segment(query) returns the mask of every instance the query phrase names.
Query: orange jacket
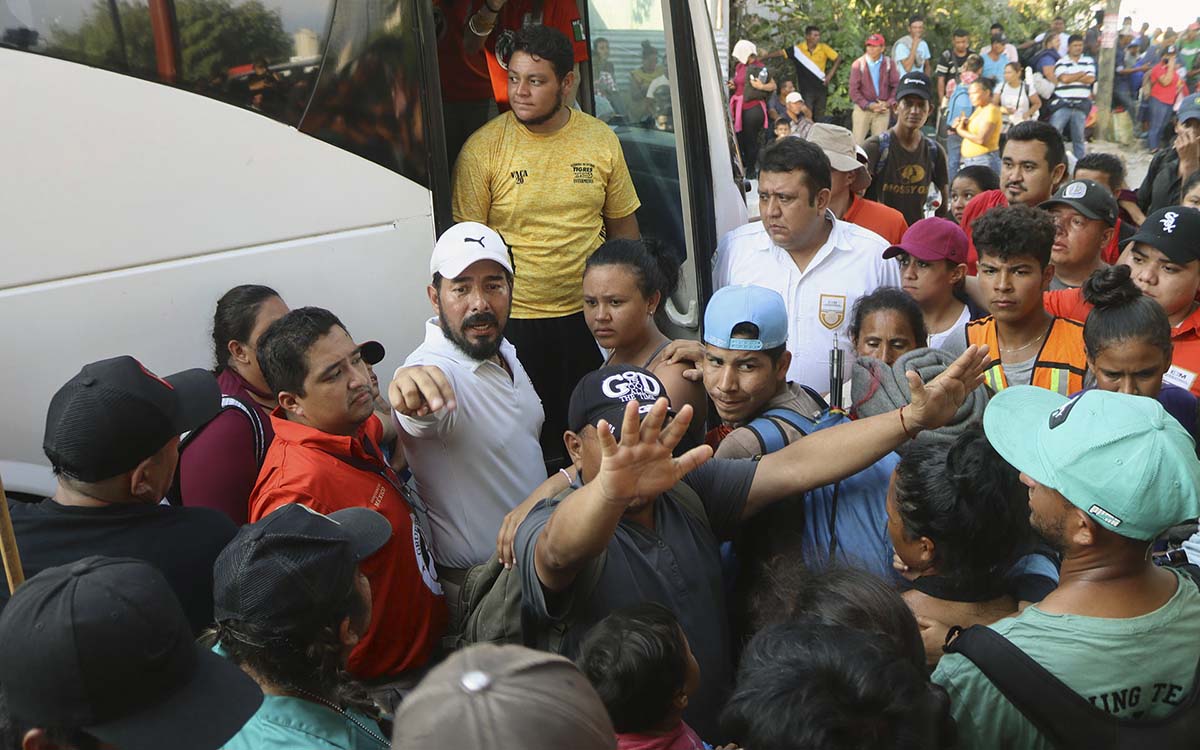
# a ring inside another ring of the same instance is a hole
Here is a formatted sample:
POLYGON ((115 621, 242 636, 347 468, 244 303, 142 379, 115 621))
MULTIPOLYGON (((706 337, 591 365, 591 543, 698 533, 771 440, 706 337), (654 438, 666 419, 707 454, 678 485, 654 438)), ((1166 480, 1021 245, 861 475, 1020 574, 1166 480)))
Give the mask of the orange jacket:
MULTIPOLYGON (((1031 384, 1057 392, 1065 396, 1073 394, 1083 389, 1083 382, 1087 369, 1087 363, 1082 334, 1083 325, 1078 322, 1056 317, 1036 357, 1031 384)), ((966 328, 968 343, 974 345, 988 344, 989 351, 999 354, 1000 350, 995 321, 991 315, 968 323, 966 328)), ((990 362, 984 375, 985 383, 994 393, 1008 387, 1008 382, 998 356, 990 362)))
POLYGON ((851 193, 852 203, 841 219, 875 232, 892 245, 899 244, 908 226, 902 213, 891 207, 856 195, 851 193))
POLYGON ((359 566, 372 585, 372 618, 367 633, 349 656, 349 672, 365 680, 394 675, 425 664, 446 627, 447 612, 430 549, 393 472, 367 444, 375 446, 383 428, 374 415, 352 437, 330 434, 286 419, 279 407, 270 416, 276 434, 249 500, 249 521, 255 522, 283 504, 298 503, 326 514, 349 507, 372 508, 383 514, 392 525, 392 540, 359 566))
POLYGON ((1164 378, 1164 382, 1188 389, 1194 394, 1200 396, 1200 326, 1200 308, 1193 312, 1177 326, 1173 327, 1171 336, 1173 348, 1172 366, 1164 378))

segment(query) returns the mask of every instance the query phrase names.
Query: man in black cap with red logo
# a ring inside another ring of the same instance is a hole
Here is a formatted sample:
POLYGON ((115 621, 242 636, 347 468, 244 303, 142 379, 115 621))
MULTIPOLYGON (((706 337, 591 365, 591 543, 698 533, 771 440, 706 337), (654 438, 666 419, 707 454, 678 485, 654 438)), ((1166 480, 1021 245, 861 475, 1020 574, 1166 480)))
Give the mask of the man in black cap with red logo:
POLYGON ((234 665, 194 643, 191 628, 169 584, 154 566, 136 559, 92 556, 42 571, 21 585, 0 617, 0 686, 7 698, 17 746, 23 750, 86 750, 98 748, 127 750, 219 750, 257 710, 264 697, 254 682, 234 665))
MULTIPOLYGON (((194 368, 161 379, 132 357, 123 356, 88 364, 53 396, 48 410, 43 447, 58 480, 54 496, 37 503, 8 502, 24 570, 30 575, 95 554, 146 560, 161 571, 179 599, 193 630, 197 634, 212 622, 212 563, 237 530, 232 521, 216 510, 159 505, 171 484, 177 467, 179 436, 202 425, 219 413, 221 394, 212 373, 194 368)), ((0 592, 1 605, 8 592, 0 592)))
POLYGON ((702 737, 718 739, 717 717, 733 677, 731 644, 717 541, 730 539, 741 523, 773 502, 846 477, 872 464, 923 429, 937 428, 949 422, 968 392, 980 383, 986 351, 973 347, 926 387, 911 373, 912 403, 899 410, 830 428, 756 460, 713 460, 710 446, 697 447, 676 458, 672 454, 691 422, 693 408, 686 404, 668 425, 669 403, 663 383, 646 369, 624 365, 605 367, 583 376, 571 396, 564 443, 584 485, 561 499, 545 500, 534 506, 516 531, 515 549, 524 605, 539 624, 555 624, 563 634, 557 650, 575 657, 583 633, 614 609, 644 601, 661 602, 676 614, 704 676, 700 689, 691 698, 684 718, 702 737))

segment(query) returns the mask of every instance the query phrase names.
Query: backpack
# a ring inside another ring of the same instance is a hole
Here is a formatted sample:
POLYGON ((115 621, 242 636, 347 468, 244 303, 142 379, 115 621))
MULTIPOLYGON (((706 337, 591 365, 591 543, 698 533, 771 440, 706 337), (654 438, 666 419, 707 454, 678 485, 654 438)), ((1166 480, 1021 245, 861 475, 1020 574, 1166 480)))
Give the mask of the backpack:
MULTIPOLYGON (((515 568, 505 569, 494 552, 487 561, 468 569, 458 596, 456 621, 449 624, 442 643, 449 651, 477 643, 517 644, 560 654, 567 631, 572 624, 574 612, 569 612, 556 622, 541 622, 523 602, 521 573, 515 568)), ((707 513, 700 498, 690 486, 681 481, 664 494, 702 524, 705 529, 710 529, 707 513)), ((585 601, 594 590, 604 570, 607 551, 586 565, 572 584, 575 602, 585 601)), ((557 504, 578 488, 568 487, 554 496, 549 502, 557 504)))
MULTIPOLYGON (((890 143, 892 135, 890 128, 879 135, 879 153, 874 170, 874 176, 884 175, 887 166, 890 150, 890 143)), ((934 139, 927 135, 921 134, 927 146, 926 176, 929 182, 933 182, 936 168, 936 160, 940 147, 934 139)), ((874 200, 879 200, 878 182, 873 180, 867 191, 867 198, 874 200)), ((805 385, 805 390, 810 390, 805 385)))
MULTIPOLYGON (((1200 662, 1194 674, 1191 691, 1167 716, 1146 720, 1116 717, 1090 704, 1003 636, 986 626, 977 625, 965 629, 953 628, 947 636, 946 653, 959 653, 971 660, 1007 699, 1057 748, 1133 750, 1143 748, 1162 750, 1179 750, 1196 747, 1200 732, 1200 662)), ((1179 567, 1200 586, 1200 570, 1191 565, 1179 567)))
MULTIPOLYGON (((261 469, 268 446, 263 422, 257 408, 239 397, 223 394, 219 411, 214 417, 203 425, 181 435, 178 450, 181 457, 189 444, 202 432, 205 427, 226 411, 232 410, 240 413, 249 420, 254 439, 254 446, 256 463, 261 469)), ((171 505, 183 505, 181 486, 181 460, 177 465, 172 484, 167 493, 167 498, 171 505)))
MULTIPOLYGON (((805 415, 788 408, 774 408, 766 411, 746 425, 758 440, 763 455, 778 451, 788 444, 788 436, 782 425, 789 425, 803 436, 851 421, 845 412, 831 408, 817 392, 805 385, 800 385, 818 406, 820 411, 813 415, 805 415)), ((837 550, 838 542, 836 526, 839 499, 843 495, 853 498, 876 495, 882 500, 886 497, 886 483, 880 488, 873 477, 861 476, 863 471, 837 482, 809 490, 807 494, 821 504, 830 508, 828 523, 828 558, 831 563, 837 550)))

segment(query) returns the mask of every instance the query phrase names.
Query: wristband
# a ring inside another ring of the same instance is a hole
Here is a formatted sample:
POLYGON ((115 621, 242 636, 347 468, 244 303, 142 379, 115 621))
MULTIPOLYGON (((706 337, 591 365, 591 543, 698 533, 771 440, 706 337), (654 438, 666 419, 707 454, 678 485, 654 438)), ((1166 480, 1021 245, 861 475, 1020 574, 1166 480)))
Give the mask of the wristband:
POLYGON ((911 440, 915 440, 917 436, 909 431, 907 427, 904 419, 903 410, 907 405, 907 404, 899 408, 899 415, 902 429, 907 437, 911 440))

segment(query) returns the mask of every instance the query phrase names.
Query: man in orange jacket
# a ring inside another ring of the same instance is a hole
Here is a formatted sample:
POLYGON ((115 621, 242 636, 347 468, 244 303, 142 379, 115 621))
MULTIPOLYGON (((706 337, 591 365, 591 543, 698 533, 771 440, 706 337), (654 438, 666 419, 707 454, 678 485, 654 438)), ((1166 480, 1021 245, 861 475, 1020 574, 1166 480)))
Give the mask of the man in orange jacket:
POLYGON ((390 541, 362 563, 361 569, 371 584, 373 599, 371 622, 365 635, 349 656, 348 670, 362 680, 386 680, 425 666, 445 628, 447 613, 430 548, 413 512, 404 488, 377 448, 383 426, 374 414, 371 380, 360 350, 336 315, 317 307, 297 308, 273 323, 257 342, 259 364, 272 393, 277 394, 279 405, 270 415, 276 434, 250 498, 249 519, 254 523, 284 504, 299 503, 327 515, 348 507, 375 509, 389 521, 393 530, 390 541))

